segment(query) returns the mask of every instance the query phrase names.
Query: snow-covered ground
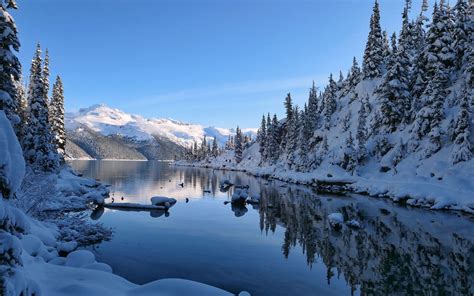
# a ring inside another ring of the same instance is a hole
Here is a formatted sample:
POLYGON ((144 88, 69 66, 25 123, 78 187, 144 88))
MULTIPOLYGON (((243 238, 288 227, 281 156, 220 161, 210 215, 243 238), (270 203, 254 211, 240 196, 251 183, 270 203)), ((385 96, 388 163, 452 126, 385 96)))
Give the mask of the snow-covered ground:
MULTIPOLYGON (((177 144, 188 147, 195 141, 200 143, 205 135, 210 141, 215 136, 221 146, 228 140, 229 135, 235 135, 235 129, 212 127, 206 127, 201 125, 186 123, 170 119, 149 119, 136 115, 129 114, 117 109, 111 108, 105 105, 94 105, 88 108, 84 108, 74 113, 66 113, 66 130, 77 130, 84 126, 89 128, 104 135, 118 135, 140 141, 144 141, 153 140, 155 136, 167 139, 177 144)), ((244 133, 255 136, 257 129, 253 128, 242 129, 244 133)))
POLYGON ((236 164, 233 150, 227 150, 216 158, 198 162, 178 161, 174 165, 207 167, 218 169, 243 171, 256 176, 263 176, 289 182, 317 186, 318 182, 348 182, 347 189, 353 192, 379 197, 389 198, 395 201, 403 201, 412 206, 417 206, 440 210, 441 209, 460 210, 474 214, 474 160, 453 165, 448 164, 448 149, 441 151, 434 157, 420 163, 411 157, 404 159, 397 167, 397 173, 393 170, 384 173, 379 170, 380 165, 374 162, 370 162, 359 170, 358 175, 353 175, 328 161, 323 163, 316 170, 309 172, 296 172, 280 165, 264 166, 259 165, 261 161, 258 142, 244 150, 241 163, 236 164))

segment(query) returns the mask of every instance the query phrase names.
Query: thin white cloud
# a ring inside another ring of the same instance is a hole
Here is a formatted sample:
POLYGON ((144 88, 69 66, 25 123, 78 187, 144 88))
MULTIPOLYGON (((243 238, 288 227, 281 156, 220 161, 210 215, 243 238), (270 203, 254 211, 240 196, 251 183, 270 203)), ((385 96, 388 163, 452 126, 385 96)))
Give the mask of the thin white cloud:
POLYGON ((196 88, 179 90, 174 92, 164 93, 144 98, 129 100, 129 102, 121 107, 134 106, 149 106, 162 103, 181 102, 189 100, 196 101, 200 99, 210 99, 217 98, 221 99, 229 96, 236 97, 243 97, 250 95, 274 92, 276 91, 289 92, 303 88, 310 89, 313 80, 318 85, 322 85, 326 83, 327 77, 319 74, 314 76, 298 77, 294 78, 247 82, 243 82, 196 88))

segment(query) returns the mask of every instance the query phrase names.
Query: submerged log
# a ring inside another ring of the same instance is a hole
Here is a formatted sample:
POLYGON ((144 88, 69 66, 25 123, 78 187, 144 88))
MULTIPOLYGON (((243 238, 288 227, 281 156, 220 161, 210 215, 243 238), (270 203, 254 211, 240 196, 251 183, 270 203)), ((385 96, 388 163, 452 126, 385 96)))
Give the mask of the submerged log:
POLYGON ((158 205, 147 205, 135 203, 107 203, 103 205, 106 208, 116 209, 125 210, 139 210, 150 211, 163 210, 167 210, 167 207, 158 205))

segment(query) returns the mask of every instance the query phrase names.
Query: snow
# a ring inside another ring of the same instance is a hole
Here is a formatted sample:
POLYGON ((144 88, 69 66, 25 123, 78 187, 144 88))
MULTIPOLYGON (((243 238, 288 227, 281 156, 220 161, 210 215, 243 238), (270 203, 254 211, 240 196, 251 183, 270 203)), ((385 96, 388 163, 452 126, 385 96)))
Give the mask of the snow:
MULTIPOLYGON (((232 129, 213 127, 205 127, 201 125, 185 123, 170 119, 149 119, 136 115, 132 115, 115 108, 111 108, 103 104, 98 105, 94 105, 88 108, 81 109, 77 112, 73 113, 66 113, 65 124, 67 130, 80 130, 84 126, 89 128, 104 135, 119 135, 130 138, 137 141, 148 141, 153 140, 155 136, 169 140, 177 144, 188 147, 195 141, 200 142, 205 135, 210 141, 215 135, 219 144, 223 145, 230 135, 235 135, 235 131, 232 129)), ((247 128, 242 131, 249 135, 256 136, 256 128, 247 128)))
POLYGON ((11 126, 10 122, 7 118, 4 111, 0 109, 0 167, 1 177, 3 174, 3 179, 0 178, 0 198, 3 194, 8 195, 3 197, 10 198, 14 192, 16 192, 20 186, 25 172, 25 164, 22 151, 15 134, 11 126))
POLYGON ((231 198, 232 200, 232 202, 243 201, 245 201, 248 197, 248 193, 246 189, 236 188, 235 189, 233 193, 231 198))
POLYGON ((330 223, 333 226, 340 225, 345 222, 344 221, 343 215, 340 213, 332 213, 328 215, 328 219, 330 223))
MULTIPOLYGON (((327 137, 327 152, 321 151, 321 144, 317 144, 304 156, 310 158, 305 164, 310 163, 314 164, 318 160, 318 165, 303 169, 292 167, 288 164, 287 152, 283 149, 279 149, 280 157, 273 163, 262 159, 259 143, 255 141, 243 151, 242 162, 236 163, 234 150, 224 150, 221 155, 197 162, 187 161, 177 161, 175 165, 195 166, 226 170, 242 171, 257 176, 318 187, 318 182, 345 182, 345 191, 385 198, 389 198, 396 202, 406 201, 408 205, 436 210, 458 210, 474 214, 474 200, 472 194, 474 190, 474 159, 453 164, 452 157, 454 146, 449 139, 449 127, 451 119, 456 118, 460 107, 451 103, 456 99, 453 94, 461 94, 460 83, 455 81, 449 89, 449 96, 445 99, 443 119, 439 125, 444 134, 441 150, 429 154, 429 139, 424 139, 411 151, 414 124, 402 124, 392 133, 375 133, 373 126, 381 119, 376 116, 379 106, 378 96, 373 92, 381 82, 381 78, 364 80, 357 84, 352 92, 337 99, 338 109, 331 117, 329 132, 323 127, 315 130, 312 139, 327 137), (366 127, 368 131, 365 147, 367 158, 356 165, 353 171, 341 168, 341 161, 345 155, 346 139, 351 135, 357 135, 358 115, 362 105, 361 98, 366 98, 370 110, 366 116, 366 127), (387 153, 380 154, 377 150, 380 139, 385 139, 389 145, 387 153), (347 114, 352 114, 347 127, 344 127, 344 118, 349 118, 347 114)), ((301 155, 295 155, 295 162, 304 160, 301 155)), ((474 131, 471 117, 471 136, 474 131)), ((283 125, 286 119, 282 119, 278 124, 283 125)))
POLYGON ((70 253, 67 255, 65 264, 66 266, 75 267, 81 267, 87 264, 95 263, 95 256, 92 252, 85 250, 78 250, 70 253))
POLYGON ((361 227, 360 222, 354 219, 352 219, 346 222, 346 224, 350 227, 355 228, 359 228, 361 227))
POLYGON ((157 206, 157 205, 169 207, 175 204, 178 201, 174 198, 171 198, 163 196, 154 196, 149 200, 151 200, 151 204, 157 206))
POLYGON ((146 296, 150 295, 163 296, 186 295, 196 295, 223 296, 232 294, 220 289, 204 284, 182 279, 165 279, 159 280, 140 286, 132 283, 116 275, 112 274, 108 268, 95 263, 85 264, 81 267, 75 267, 65 266, 42 262, 36 260, 32 257, 28 256, 24 256, 24 264, 23 271, 30 277, 35 279, 39 289, 41 289, 41 295, 55 296, 70 295, 87 295, 94 296, 111 295, 118 296, 141 295, 146 296))

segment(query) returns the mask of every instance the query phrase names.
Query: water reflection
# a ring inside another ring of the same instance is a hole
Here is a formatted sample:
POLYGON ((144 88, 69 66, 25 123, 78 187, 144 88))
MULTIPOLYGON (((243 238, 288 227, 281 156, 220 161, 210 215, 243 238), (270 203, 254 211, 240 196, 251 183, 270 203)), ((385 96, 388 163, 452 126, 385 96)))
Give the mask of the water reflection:
POLYGON ((288 257, 294 246, 301 245, 306 254, 307 262, 310 267, 320 259, 327 268, 327 280, 329 284, 333 277, 343 275, 353 291, 359 288, 362 294, 375 295, 401 294, 406 295, 471 295, 474 291, 474 238, 473 223, 466 217, 461 218, 451 214, 427 212, 423 210, 395 207, 385 202, 373 199, 369 201, 362 198, 314 198, 314 193, 300 188, 288 188, 285 192, 280 189, 264 187, 262 191, 263 202, 260 212, 262 232, 273 231, 278 223, 286 228, 282 250, 283 256, 288 257), (332 212, 341 212, 346 220, 355 219, 361 222, 362 228, 356 230, 344 225, 341 231, 334 231, 330 226, 326 216, 332 212))
MULTIPOLYGON (((212 205, 212 211, 216 211, 216 203, 222 205, 222 200, 230 201, 233 187, 224 192, 220 191, 219 182, 226 179, 235 184, 249 185, 249 194, 261 194, 261 204, 230 203, 226 204, 228 215, 232 215, 237 222, 252 219, 253 223, 257 223, 264 238, 273 235, 283 228, 280 241, 282 258, 304 255, 309 271, 322 266, 326 283, 318 282, 314 273, 308 274, 308 278, 301 279, 302 285, 296 292, 291 285, 295 280, 279 288, 274 275, 269 274, 258 284, 238 278, 216 280, 214 274, 206 269, 211 279, 193 278, 231 290, 241 280, 255 296, 269 291, 268 282, 275 286, 274 295, 307 295, 317 287, 333 286, 343 278, 349 288, 348 293, 368 295, 471 295, 474 291, 474 222, 468 217, 459 217, 455 214, 397 207, 386 201, 356 195, 348 197, 319 196, 309 188, 300 186, 282 186, 283 183, 255 178, 239 173, 190 168, 170 167, 166 164, 154 162, 74 162, 74 167, 85 174, 112 184, 117 196, 124 196, 126 201, 149 203, 149 196, 164 195, 183 200, 187 198, 193 200, 222 199, 212 205), (356 229, 344 225, 338 232, 330 226, 327 216, 334 212, 341 212, 346 220, 354 219, 360 222, 362 228, 356 229), (258 214, 254 220, 252 213, 258 214)), ((210 212, 225 229, 229 229, 226 221, 214 212, 210 212)), ((99 209, 92 213, 91 219, 99 219, 105 212, 99 209)), ((164 211, 150 212, 150 216, 155 218, 167 215, 164 211)), ((264 275, 254 275, 248 266, 244 271, 254 277, 264 277, 264 275)), ((175 209, 178 215, 183 208, 171 208, 171 218, 175 209)), ((207 230, 220 225, 206 223, 207 230)), ((239 269, 238 263, 230 262, 232 268, 239 269)), ((229 270, 223 270, 216 273, 220 277, 229 270)), ((247 238, 235 228, 235 233, 242 235, 242 241, 247 238)), ((323 290, 328 294, 339 294, 335 291, 323 290)), ((176 258, 169 264, 180 265, 176 258)), ((228 256, 212 260, 230 260, 228 256)))

